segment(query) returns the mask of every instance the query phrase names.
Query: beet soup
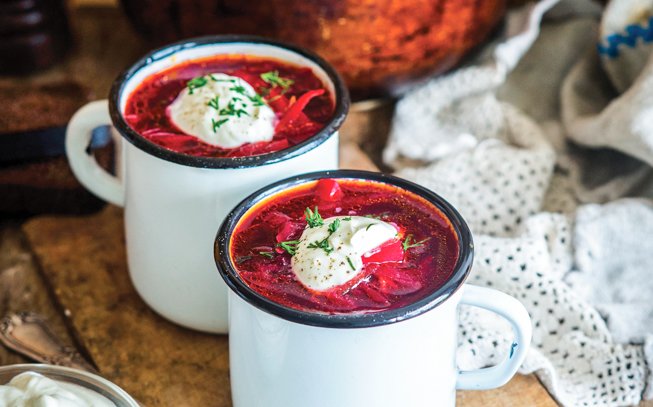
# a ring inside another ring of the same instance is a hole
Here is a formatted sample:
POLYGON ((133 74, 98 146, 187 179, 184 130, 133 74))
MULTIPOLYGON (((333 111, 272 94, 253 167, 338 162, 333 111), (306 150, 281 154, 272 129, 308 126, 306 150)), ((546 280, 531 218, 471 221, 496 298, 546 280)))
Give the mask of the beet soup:
POLYGON ((335 109, 334 96, 310 68, 292 65, 276 59, 241 55, 225 54, 187 61, 149 76, 129 95, 124 112, 125 121, 140 135, 151 142, 175 152, 202 157, 241 157, 258 155, 282 150, 300 144, 323 129, 332 117, 335 109), (220 132, 231 132, 220 139, 220 132), (175 113, 180 120, 175 122, 175 113))
POLYGON ((281 305, 300 310, 331 314, 376 312, 406 306, 429 295, 446 283, 455 271, 459 254, 459 241, 452 223, 439 209, 425 199, 400 187, 376 181, 353 179, 320 179, 291 188, 258 202, 240 219, 233 231, 228 250, 239 276, 254 291, 281 305))

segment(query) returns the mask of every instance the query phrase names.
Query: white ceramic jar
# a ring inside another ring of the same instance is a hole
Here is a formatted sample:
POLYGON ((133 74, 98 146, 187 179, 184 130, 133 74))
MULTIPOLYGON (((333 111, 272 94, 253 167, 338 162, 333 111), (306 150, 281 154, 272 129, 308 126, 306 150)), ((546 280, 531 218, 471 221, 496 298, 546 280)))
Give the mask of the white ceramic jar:
POLYGON ((514 375, 524 358, 531 340, 531 323, 527 312, 519 301, 498 291, 464 284, 472 263, 473 245, 470 231, 462 218, 451 205, 430 190, 396 177, 360 171, 334 171, 301 175, 276 183, 249 196, 229 214, 217 235, 215 250, 218 269, 229 287, 230 361, 232 396, 235 407, 348 407, 363 406, 386 407, 406 406, 415 407, 454 406, 456 389, 489 389, 503 385, 514 375), (431 202, 446 215, 454 226, 460 244, 459 259, 452 277, 441 287, 424 298, 407 306, 374 313, 330 314, 302 311, 286 307, 272 301, 248 287, 239 277, 229 253, 230 238, 239 221, 253 205, 288 189, 321 178, 335 178, 364 179, 389 183, 417 194, 431 202), (515 337, 506 359, 496 366, 473 371, 458 371, 455 360, 457 327, 457 308, 459 304, 476 306, 498 313, 512 324, 515 337))
POLYGON ((214 333, 227 333, 227 289, 215 270, 212 254, 212 244, 216 230, 229 210, 244 197, 262 186, 294 174, 336 168, 338 164, 338 129, 346 115, 349 103, 346 87, 335 71, 322 59, 302 49, 255 37, 215 36, 179 42, 151 52, 118 77, 111 90, 109 100, 93 102, 81 108, 73 117, 68 127, 66 138, 67 155, 73 171, 82 184, 102 199, 125 208, 125 225, 129 272, 135 288, 148 305, 161 315, 183 326, 214 333), (123 116, 128 96, 148 76, 185 61, 221 54, 234 54, 267 57, 310 68, 335 98, 335 110, 331 121, 318 133, 302 143, 281 151, 256 156, 233 158, 211 158, 190 156, 165 149, 144 139, 128 126, 123 116), (86 151, 93 128, 111 123, 121 136, 121 178, 115 177, 104 171, 86 151))

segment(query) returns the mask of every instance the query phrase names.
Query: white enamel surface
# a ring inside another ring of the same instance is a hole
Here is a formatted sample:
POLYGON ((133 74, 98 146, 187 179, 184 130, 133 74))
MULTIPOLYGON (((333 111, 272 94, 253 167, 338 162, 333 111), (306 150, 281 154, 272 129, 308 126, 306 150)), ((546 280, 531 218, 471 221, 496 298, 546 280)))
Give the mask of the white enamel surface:
MULTIPOLYGON (((313 171, 336 169, 338 164, 338 133, 334 133, 323 143, 302 155, 273 164, 241 169, 207 169, 185 166, 160 159, 146 153, 123 140, 118 146, 118 178, 106 173, 85 150, 94 127, 110 123, 106 101, 98 101, 81 108, 71 121, 66 136, 67 157, 76 176, 91 192, 112 203, 125 207, 125 224, 129 272, 136 289, 145 301, 158 313, 172 321, 190 328, 215 333, 227 333, 226 287, 217 272, 213 257, 213 244, 216 232, 227 213, 246 196, 264 186, 290 176, 313 171)), ((196 46, 189 44, 175 54, 163 57, 138 71, 126 83, 119 102, 119 108, 123 112, 129 95, 144 79, 154 73, 187 60, 223 54, 248 55, 279 59, 284 62, 311 68, 334 97, 336 89, 327 74, 316 64, 307 58, 288 50, 271 45, 238 42, 196 46)))
POLYGON ((453 406, 455 402, 455 386, 457 374, 455 363, 456 326, 458 295, 432 311, 406 321, 378 327, 358 329, 330 329, 292 323, 266 313, 248 304, 235 294, 230 293, 230 365, 233 407, 357 407, 361 406, 390 407, 405 406, 416 407, 453 406))
POLYGON ((291 267, 300 282, 308 288, 319 291, 323 291, 343 284, 353 279, 362 271, 363 265, 362 256, 386 242, 396 237, 397 231, 391 224, 377 219, 359 216, 339 216, 325 219, 323 225, 318 227, 306 227, 299 239, 295 255, 291 258, 291 267), (328 253, 322 249, 308 246, 326 239, 332 251, 328 253), (333 234, 329 232, 329 227, 337 220, 339 225, 333 234))
POLYGON ((185 326, 204 331, 219 333, 227 333, 226 286, 216 270, 213 254, 213 244, 216 233, 224 217, 239 202, 254 191, 275 181, 300 173, 337 168, 338 138, 337 132, 321 145, 302 155, 274 164, 242 169, 204 169, 179 165, 152 156, 124 141, 126 186, 125 223, 129 272, 136 289, 149 306, 168 319, 185 326))
POLYGON ((181 90, 178 96, 168 108, 167 113, 173 123, 183 132, 194 136, 209 144, 225 148, 234 148, 247 143, 270 141, 274 136, 276 117, 274 112, 266 103, 254 103, 257 93, 249 83, 237 77, 219 73, 211 73, 203 77, 206 82, 204 86, 191 89, 187 87, 181 90), (238 114, 228 114, 228 107, 232 107, 238 114))
POLYGON ((32 372, 25 372, 13 377, 6 385, 0 385, 0 405, 7 407, 101 407, 115 407, 114 403, 100 394, 75 384, 53 380, 38 373, 32 372))
POLYGON ((91 140, 93 129, 99 126, 106 125, 111 122, 109 113, 107 100, 100 100, 89 103, 78 110, 73 116, 66 129, 66 152, 69 164, 77 179, 88 189, 101 198, 116 205, 124 206, 124 188, 119 179, 107 173, 103 168, 99 166, 93 155, 86 154, 86 150, 91 140))
POLYGON ((446 407, 455 406, 455 389, 487 389, 503 385, 513 376, 524 358, 530 342, 530 320, 524 308, 517 300, 495 290, 466 285, 433 309, 411 319, 387 325, 357 329, 316 327, 291 322, 263 311, 248 303, 233 292, 229 294, 230 335, 229 340, 231 383, 234 407, 356 407, 363 406, 386 407, 406 406, 415 407, 446 407), (482 307, 498 313, 510 321, 516 334, 514 351, 510 357, 495 367, 468 372, 458 372, 455 362, 458 307, 460 303, 482 307))
POLYGON ((512 349, 505 360, 495 366, 477 370, 460 372, 457 382, 457 389, 481 390, 499 387, 507 383, 514 375, 525 358, 532 336, 532 328, 530 318, 525 308, 518 300, 499 291, 471 285, 465 285, 461 303, 486 309, 496 313, 508 320, 511 324, 514 334, 512 349))

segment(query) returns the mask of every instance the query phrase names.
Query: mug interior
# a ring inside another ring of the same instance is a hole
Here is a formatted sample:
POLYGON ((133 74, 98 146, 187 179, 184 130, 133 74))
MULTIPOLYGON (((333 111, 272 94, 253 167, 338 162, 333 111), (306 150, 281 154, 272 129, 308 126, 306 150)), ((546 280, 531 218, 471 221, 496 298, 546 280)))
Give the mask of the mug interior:
POLYGON ((220 228, 216 237, 214 252, 218 269, 229 288, 246 301, 264 311, 290 321, 307 325, 334 328, 362 328, 389 324, 412 318, 432 309, 445 301, 461 287, 470 271, 473 258, 473 243, 471 233, 463 218, 449 203, 429 189, 400 178, 380 173, 352 170, 337 170, 311 173, 288 178, 266 187, 254 193, 239 203, 225 219, 220 228), (285 191, 323 178, 346 179, 386 183, 413 193, 425 199, 443 213, 451 223, 458 240, 458 258, 452 274, 445 283, 427 295, 407 305, 382 311, 328 314, 315 311, 300 310, 282 305, 260 294, 251 288, 241 279, 231 255, 230 245, 233 234, 241 219, 258 205, 264 205, 285 191))
POLYGON ((109 106, 112 120, 119 131, 125 138, 137 147, 160 158, 181 164, 198 167, 213 168, 241 168, 269 164, 285 160, 310 150, 325 141, 340 127, 349 109, 349 94, 343 81, 336 71, 325 61, 310 51, 285 43, 253 36, 233 36, 226 35, 201 37, 174 43, 151 52, 120 75, 114 82, 110 91, 109 106), (146 78, 158 72, 171 68, 184 62, 218 55, 243 55, 275 59, 287 64, 310 68, 334 98, 334 111, 331 119, 324 128, 303 142, 291 147, 275 152, 252 156, 228 158, 216 157, 199 157, 180 153, 169 150, 148 141, 129 126, 124 118, 124 112, 130 95, 146 78))

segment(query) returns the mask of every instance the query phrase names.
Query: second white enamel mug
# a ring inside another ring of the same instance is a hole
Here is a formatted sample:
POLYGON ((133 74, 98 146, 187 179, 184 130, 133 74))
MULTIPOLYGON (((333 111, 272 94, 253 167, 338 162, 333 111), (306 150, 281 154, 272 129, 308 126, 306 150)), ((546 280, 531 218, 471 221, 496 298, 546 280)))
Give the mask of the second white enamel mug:
POLYGON ((67 155, 73 171, 83 185, 102 199, 125 208, 125 225, 129 271, 136 290, 149 306, 163 316, 186 327, 216 333, 227 333, 227 289, 215 270, 212 247, 215 232, 226 214, 243 198, 260 187, 291 175, 311 171, 338 168, 338 129, 348 112, 349 100, 345 85, 335 71, 319 57, 302 49, 257 37, 229 36, 213 36, 182 41, 151 52, 119 76, 114 83, 108 100, 93 102, 81 108, 73 117, 68 127, 66 138, 67 155), (221 54, 235 54, 274 58, 295 65, 309 67, 335 98, 335 109, 331 120, 322 130, 302 143, 281 151, 256 156, 233 158, 211 158, 186 155, 163 148, 142 138, 124 120, 123 114, 129 94, 148 76, 186 61, 221 54), (122 163, 120 179, 104 171, 86 151, 93 128, 111 123, 121 136, 122 163))
POLYGON ((470 231, 463 219, 450 204, 430 190, 400 178, 372 172, 339 170, 308 174, 292 177, 269 186, 249 196, 228 215, 216 236, 215 250, 217 267, 230 289, 229 300, 230 331, 229 348, 232 397, 235 407, 356 407, 363 406, 386 407, 443 407, 455 405, 455 389, 483 390, 502 386, 514 375, 524 359, 531 340, 531 323, 528 313, 519 301, 496 290, 464 284, 472 263, 473 245, 470 231), (254 291, 239 276, 230 254, 231 237, 239 221, 254 205, 296 186, 323 178, 368 180, 392 184, 421 196, 438 208, 451 222, 459 240, 459 255, 454 273, 445 284, 425 297, 407 306, 373 313, 330 314, 297 310, 281 305, 254 291), (493 311, 511 322, 515 338, 505 360, 493 367, 471 371, 458 371, 455 359, 457 343, 458 307, 461 303, 493 311))

